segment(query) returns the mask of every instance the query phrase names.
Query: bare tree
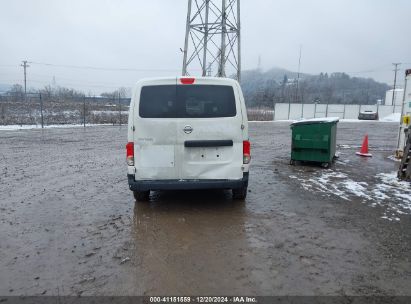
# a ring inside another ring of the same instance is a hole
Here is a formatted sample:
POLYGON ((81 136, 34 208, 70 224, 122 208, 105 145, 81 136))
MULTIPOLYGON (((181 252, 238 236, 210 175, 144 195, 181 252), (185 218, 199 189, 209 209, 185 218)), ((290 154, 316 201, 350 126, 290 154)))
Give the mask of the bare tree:
POLYGON ((39 91, 42 95, 43 97, 44 95, 44 99, 51 100, 53 96, 54 94, 55 96, 55 89, 50 85, 46 85, 43 89, 39 91))
POLYGON ((20 101, 22 101, 24 98, 24 91, 23 87, 19 84, 14 84, 7 93, 10 95, 13 102, 20 101))

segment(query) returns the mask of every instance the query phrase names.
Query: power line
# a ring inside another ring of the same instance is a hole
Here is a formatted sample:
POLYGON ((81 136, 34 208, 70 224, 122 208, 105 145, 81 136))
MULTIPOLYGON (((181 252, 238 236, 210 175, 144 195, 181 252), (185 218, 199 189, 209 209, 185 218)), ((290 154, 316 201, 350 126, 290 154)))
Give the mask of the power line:
MULTIPOLYGON (((124 84, 118 85, 114 84, 94 83, 87 83, 81 82, 83 83, 77 82, 68 82, 64 81, 61 85, 61 87, 65 87, 70 86, 77 87, 90 88, 88 87, 102 88, 106 88, 108 89, 121 87, 122 86, 127 87, 131 87, 134 85, 132 84, 124 84)), ((40 85, 46 85, 47 83, 43 80, 36 80, 31 78, 29 83, 36 83, 40 85)), ((1 80, 8 82, 3 84, 9 85, 11 86, 19 81, 18 79, 13 79, 15 80, 9 79, 11 80, 1 80)))
MULTIPOLYGON (((85 81, 77 79, 69 78, 63 78, 59 77, 56 79, 60 79, 62 84, 79 85, 87 86, 88 85, 99 85, 103 86, 106 85, 111 87, 115 87, 124 86, 124 84, 116 84, 112 82, 105 82, 99 81, 95 82, 85 81)), ((35 74, 30 74, 30 82, 36 83, 49 84, 48 80, 40 79, 42 78, 46 78, 46 76, 35 74)), ((0 77, 0 82, 15 82, 13 83, 19 82, 19 79, 10 79, 12 78, 5 79, 1 79, 0 77)), ((128 85, 130 86, 134 85, 132 83, 128 85)))
POLYGON ((354 74, 362 74, 378 72, 384 71, 388 71, 389 64, 384 64, 384 65, 376 67, 372 69, 365 70, 359 71, 348 71, 345 73, 354 74))
MULTIPOLYGON (((69 82, 79 84, 94 84, 105 85, 105 84, 109 85, 113 85, 113 82, 95 81, 91 81, 84 80, 77 78, 70 78, 57 76, 53 76, 54 78, 54 82, 56 79, 59 83, 62 80, 63 83, 68 81, 69 82)), ((39 74, 35 73, 31 73, 30 75, 32 80, 33 79, 41 80, 44 82, 47 82, 47 80, 43 80, 41 78, 51 79, 50 75, 39 74)), ((117 87, 122 85, 123 84, 118 84, 117 87)))
POLYGON ((134 72, 132 71, 145 72, 155 71, 160 72, 174 72, 180 70, 178 69, 146 69, 126 68, 116 68, 102 67, 90 66, 70 65, 64 65, 49 63, 40 62, 36 62, 30 61, 31 64, 47 66, 56 67, 66 68, 79 69, 97 70, 104 71, 129 71, 134 72))

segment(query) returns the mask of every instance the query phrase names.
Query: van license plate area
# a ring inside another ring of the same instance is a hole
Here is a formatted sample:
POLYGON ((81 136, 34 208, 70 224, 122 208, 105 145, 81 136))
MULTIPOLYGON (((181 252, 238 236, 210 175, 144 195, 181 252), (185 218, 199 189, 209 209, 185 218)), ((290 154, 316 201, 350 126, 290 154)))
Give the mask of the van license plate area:
POLYGON ((229 151, 226 150, 231 150, 231 147, 211 147, 207 148, 201 147, 203 148, 188 148, 184 149, 186 150, 185 156, 186 154, 186 160, 190 161, 199 162, 215 162, 226 161, 227 159, 227 155, 229 155, 229 151))

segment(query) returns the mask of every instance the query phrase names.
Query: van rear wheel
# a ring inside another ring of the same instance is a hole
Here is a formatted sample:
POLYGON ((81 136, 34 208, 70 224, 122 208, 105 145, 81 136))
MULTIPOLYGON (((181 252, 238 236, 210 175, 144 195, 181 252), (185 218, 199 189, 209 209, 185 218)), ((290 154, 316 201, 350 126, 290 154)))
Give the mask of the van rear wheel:
POLYGON ((232 195, 233 199, 238 200, 244 200, 246 198, 247 192, 247 186, 244 186, 240 188, 236 188, 232 189, 232 195))
POLYGON ((149 199, 149 197, 150 191, 133 191, 133 194, 136 201, 148 201, 149 199))

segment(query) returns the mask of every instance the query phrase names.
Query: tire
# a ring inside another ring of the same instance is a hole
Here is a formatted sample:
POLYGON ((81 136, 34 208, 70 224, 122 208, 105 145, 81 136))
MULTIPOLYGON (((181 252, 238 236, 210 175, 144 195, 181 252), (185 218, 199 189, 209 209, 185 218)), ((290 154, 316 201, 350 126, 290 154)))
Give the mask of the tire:
POLYGON ((245 199, 247 195, 247 191, 248 185, 238 188, 232 189, 232 196, 234 200, 243 200, 245 199))
POLYGON ((329 169, 331 166, 331 162, 325 162, 321 164, 322 167, 326 169, 329 169))
POLYGON ((133 191, 133 194, 136 201, 149 201, 149 197, 150 191, 133 191))

